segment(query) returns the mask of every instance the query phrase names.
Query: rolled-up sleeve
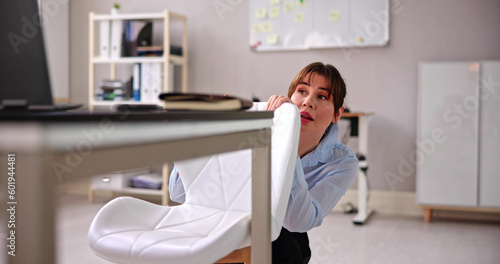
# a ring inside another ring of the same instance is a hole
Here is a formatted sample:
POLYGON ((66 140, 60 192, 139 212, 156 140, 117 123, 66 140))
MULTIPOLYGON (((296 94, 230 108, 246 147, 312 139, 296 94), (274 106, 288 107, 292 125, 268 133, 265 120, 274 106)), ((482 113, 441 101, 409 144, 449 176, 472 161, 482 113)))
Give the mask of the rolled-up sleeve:
POLYGON ((354 155, 347 155, 335 162, 323 164, 318 164, 318 166, 305 173, 312 174, 310 182, 306 181, 306 177, 300 159, 297 160, 292 188, 284 221, 284 227, 293 232, 306 232, 315 227, 321 225, 324 217, 331 211, 353 182, 356 175, 358 161, 354 155))

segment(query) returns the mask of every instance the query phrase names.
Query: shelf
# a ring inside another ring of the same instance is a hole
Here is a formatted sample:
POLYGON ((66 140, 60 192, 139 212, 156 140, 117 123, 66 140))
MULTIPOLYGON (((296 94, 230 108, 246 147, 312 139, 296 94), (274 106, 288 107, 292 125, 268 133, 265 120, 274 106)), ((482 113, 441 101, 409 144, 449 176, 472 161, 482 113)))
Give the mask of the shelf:
MULTIPOLYGON (((93 16, 93 20, 95 21, 112 20, 162 20, 166 17, 164 13, 133 13, 131 14, 94 14, 93 16)), ((176 19, 183 20, 187 19, 183 15, 169 11, 168 14, 171 19, 176 19)))
POLYGON ((151 195, 156 195, 160 196, 164 194, 163 193, 162 190, 154 189, 140 188, 136 188, 128 187, 130 188, 125 188, 115 192, 126 193, 134 194, 151 195))
POLYGON ((186 63, 186 58, 182 56, 176 55, 170 55, 169 61, 174 63, 176 65, 185 65, 186 63))
POLYGON ((148 104, 155 104, 163 107, 163 102, 155 100, 156 93, 169 92, 174 91, 174 79, 175 74, 173 66, 180 66, 181 70, 181 82, 180 87, 182 92, 187 92, 188 57, 187 20, 186 16, 166 10, 162 12, 122 14, 96 14, 92 12, 89 13, 89 88, 88 96, 89 109, 99 106, 111 107, 117 104, 129 104, 133 105, 148 104), (125 57, 101 57, 99 52, 95 48, 100 45, 95 44, 100 41, 100 27, 96 29, 96 23, 102 26, 102 21, 128 21, 126 20, 147 21, 162 21, 163 25, 163 41, 162 45, 164 53, 163 56, 125 57), (106 74, 106 70, 101 72, 102 66, 109 67, 109 74, 104 78, 106 79, 123 81, 123 69, 133 69, 135 63, 156 65, 152 66, 155 70, 155 76, 161 78, 161 87, 156 87, 159 82, 155 82, 155 87, 151 87, 151 83, 145 86, 145 92, 143 97, 143 91, 140 91, 142 101, 137 102, 133 100, 119 101, 96 101, 95 94, 97 80, 96 82, 97 65, 99 65, 99 78, 103 80, 102 75, 106 74), (178 32, 182 38, 182 56, 170 54, 171 50, 170 34, 172 21, 180 21, 182 26, 182 31, 178 32), (157 73, 157 64, 163 65, 160 69, 161 73, 157 73), (118 69, 120 69, 120 77, 117 76, 118 69))
POLYGON ((94 57, 92 61, 92 62, 97 64, 116 63, 128 64, 135 63, 161 63, 165 60, 164 59, 163 57, 130 57, 110 58, 106 58, 94 57))
MULTIPOLYGON (((105 58, 95 57, 92 59, 92 63, 99 64, 106 64, 113 63, 122 64, 145 63, 162 63, 164 62, 164 58, 163 56, 161 57, 131 57, 109 58, 105 58)), ((182 65, 186 61, 185 60, 182 56, 174 55, 170 55, 169 58, 169 62, 171 62, 177 65, 182 65)))
POLYGON ((95 20, 93 21, 110 20, 150 20, 152 19, 157 20, 161 20, 165 18, 164 14, 162 13, 134 13, 132 14, 95 14, 93 18, 95 20))

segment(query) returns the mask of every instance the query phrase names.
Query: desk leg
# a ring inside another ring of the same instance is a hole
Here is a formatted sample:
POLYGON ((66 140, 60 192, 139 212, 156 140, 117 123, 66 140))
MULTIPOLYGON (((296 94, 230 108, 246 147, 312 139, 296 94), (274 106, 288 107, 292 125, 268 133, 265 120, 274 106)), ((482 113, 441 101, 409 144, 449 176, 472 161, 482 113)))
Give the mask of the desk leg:
POLYGON ((358 171, 358 214, 354 217, 353 222, 355 224, 362 225, 369 217, 372 213, 372 210, 367 206, 368 186, 367 172, 368 166, 368 160, 367 156, 368 150, 368 116, 360 116, 358 120, 359 120, 359 151, 362 156, 364 156, 364 160, 359 160, 358 171))
POLYGON ((354 224, 361 225, 365 223, 365 222, 373 212, 367 205, 367 191, 368 193, 367 184, 368 186, 367 179, 367 173, 362 169, 367 167, 367 161, 359 161, 358 180, 358 214, 354 217, 353 222, 354 224))
POLYGON ((169 183, 170 167, 169 163, 164 163, 162 169, 162 177, 163 181, 162 188, 162 205, 164 206, 168 206, 169 204, 169 183))
POLYGON ((272 251, 271 242, 271 225, 270 221, 271 217, 271 163, 270 159, 271 155, 270 146, 270 142, 267 146, 259 148, 254 148, 252 151, 252 216, 251 225, 251 242, 252 246, 251 251, 251 257, 252 263, 266 264, 270 264, 272 251))
POLYGON ((50 160, 47 156, 25 155, 18 153, 16 156, 16 189, 14 205, 16 209, 15 214, 15 252, 15 257, 9 256, 7 263, 12 264, 39 263, 56 263, 55 250, 55 195, 57 179, 51 171, 50 166, 50 160))

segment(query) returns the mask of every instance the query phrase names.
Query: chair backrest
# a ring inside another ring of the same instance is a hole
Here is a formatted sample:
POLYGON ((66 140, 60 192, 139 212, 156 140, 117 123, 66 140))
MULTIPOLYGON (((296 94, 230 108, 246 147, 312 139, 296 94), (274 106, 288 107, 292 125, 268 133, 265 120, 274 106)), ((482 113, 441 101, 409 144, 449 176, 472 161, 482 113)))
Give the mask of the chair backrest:
MULTIPOLYGON (((183 182, 186 194, 185 204, 190 204, 226 210, 242 211, 251 212, 251 167, 252 153, 250 149, 211 156, 176 162, 176 166, 183 182)), ((272 204, 272 236, 273 240, 278 237, 284 218, 292 184, 297 153, 300 128, 300 114, 296 106, 292 104, 285 103, 274 112, 271 146, 272 204)), ((249 111, 264 111, 267 103, 255 103, 249 111)), ((253 140, 260 140, 257 138, 248 138, 248 142, 242 142, 242 145, 251 145, 253 140)))

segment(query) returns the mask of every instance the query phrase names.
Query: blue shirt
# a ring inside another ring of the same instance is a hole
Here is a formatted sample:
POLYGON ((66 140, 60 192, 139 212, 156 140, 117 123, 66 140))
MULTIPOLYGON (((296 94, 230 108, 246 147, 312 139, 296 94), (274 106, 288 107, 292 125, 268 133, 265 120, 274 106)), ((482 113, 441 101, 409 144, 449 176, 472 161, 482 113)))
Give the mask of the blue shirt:
MULTIPOLYGON (((327 130, 323 138, 315 149, 303 157, 297 159, 292 187, 287 209, 283 224, 286 229, 292 232, 306 232, 315 227, 321 225, 323 219, 334 207, 350 186, 356 177, 358 161, 354 152, 338 140, 338 125, 331 125, 327 130)), ((169 180, 169 186, 170 198, 176 202, 183 203, 185 199, 183 186, 179 183, 181 178, 177 176, 177 169, 174 167, 169 180)))

